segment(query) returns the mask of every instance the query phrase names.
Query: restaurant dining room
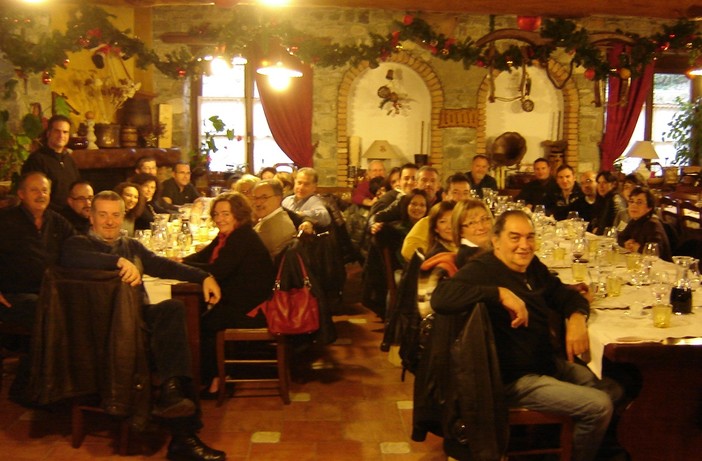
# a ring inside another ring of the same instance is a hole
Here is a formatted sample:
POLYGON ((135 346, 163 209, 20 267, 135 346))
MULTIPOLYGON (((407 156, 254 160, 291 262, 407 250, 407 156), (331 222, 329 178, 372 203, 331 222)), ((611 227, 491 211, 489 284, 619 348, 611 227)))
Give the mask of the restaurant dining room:
POLYGON ((702 459, 702 46, 702 0, 661 2, 452 0, 3 0, 0 6, 0 406, 0 458, 14 461, 118 459, 281 461, 522 461, 693 461, 702 459))

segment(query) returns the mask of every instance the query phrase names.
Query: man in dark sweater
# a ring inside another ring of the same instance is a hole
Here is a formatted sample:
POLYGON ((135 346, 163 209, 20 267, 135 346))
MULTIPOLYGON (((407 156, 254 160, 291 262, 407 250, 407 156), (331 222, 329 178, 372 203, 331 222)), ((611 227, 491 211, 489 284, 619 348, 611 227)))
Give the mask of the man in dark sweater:
POLYGON ((495 178, 488 174, 490 163, 488 157, 482 154, 474 155, 471 165, 471 171, 467 172, 466 175, 468 177, 471 189, 476 191, 480 198, 483 198, 483 189, 488 188, 497 191, 498 187, 495 178))
MULTIPOLYGON (((157 304, 148 304, 148 297, 144 291, 146 303, 143 317, 149 332, 149 349, 156 375, 162 381, 160 394, 152 412, 155 416, 168 420, 172 436, 168 449, 167 458, 209 461, 220 461, 226 458, 225 453, 211 448, 202 442, 194 433, 201 424, 196 414, 196 407, 193 401, 185 396, 185 388, 191 381, 192 375, 185 320, 185 307, 181 301, 170 299, 157 304)), ((124 216, 124 203, 119 195, 111 191, 102 191, 94 197, 91 210, 91 230, 87 236, 76 236, 66 241, 60 262, 66 267, 105 270, 119 270, 123 282, 134 286, 141 285, 142 273, 157 277, 201 283, 207 303, 216 304, 221 297, 221 290, 214 277, 197 268, 187 266, 157 255, 147 249, 137 240, 121 236, 120 230, 124 216)))
POLYGON ((524 185, 522 189, 516 197, 516 200, 524 200, 528 208, 533 210, 535 205, 547 205, 549 197, 559 190, 558 186, 554 178, 552 177, 548 160, 544 158, 538 158, 533 162, 534 179, 528 183, 524 185))
POLYGON ((185 162, 178 162, 174 167, 173 177, 164 181, 162 184, 161 199, 165 202, 174 205, 182 205, 194 202, 200 195, 196 188, 191 182, 191 172, 189 164, 185 162))
POLYGON ((455 276, 439 284, 432 294, 431 305, 439 313, 453 314, 468 310, 477 302, 484 302, 487 306, 493 331, 505 393, 509 406, 520 406, 536 410, 570 415, 575 420, 573 461, 594 460, 613 413, 612 397, 600 389, 601 383, 586 367, 572 362, 576 356, 587 351, 589 344, 586 321, 589 311, 586 291, 565 285, 556 277, 550 274, 546 266, 534 257, 535 232, 530 218, 523 211, 507 211, 496 220, 492 239, 494 251, 475 258, 466 263, 455 276), (557 314, 566 321, 565 346, 567 361, 560 357, 549 333, 549 316, 557 314))
POLYGON ((19 182, 18 192, 20 206, 0 210, 0 280, 0 321, 22 325, 31 330, 33 325, 36 304, 44 272, 48 267, 58 263, 63 242, 76 233, 70 223, 57 213, 48 208, 50 199, 51 183, 43 172, 31 172, 22 176, 19 182))
POLYGON ((67 148, 70 136, 71 122, 68 117, 61 115, 55 115, 49 119, 47 127, 41 138, 41 147, 30 155, 22 166, 22 173, 25 174, 32 171, 39 171, 44 173, 51 182, 51 200, 50 205, 53 210, 58 211, 62 209, 66 203, 70 185, 80 177, 79 171, 71 155, 71 150, 67 148))
POLYGON ((91 184, 86 180, 80 179, 71 184, 67 203, 60 212, 74 227, 78 233, 86 235, 90 228, 90 215, 91 205, 94 193, 91 184))

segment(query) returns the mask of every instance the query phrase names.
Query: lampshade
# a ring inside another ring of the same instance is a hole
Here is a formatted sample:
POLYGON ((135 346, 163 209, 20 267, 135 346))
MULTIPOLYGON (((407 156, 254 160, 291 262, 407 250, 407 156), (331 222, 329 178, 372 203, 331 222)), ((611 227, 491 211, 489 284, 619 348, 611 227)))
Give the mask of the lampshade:
POLYGON ((388 141, 384 140, 375 140, 370 146, 363 155, 364 158, 369 159, 379 159, 383 160, 388 159, 395 159, 400 158, 395 151, 388 141))
POLYGON ((649 160, 658 159, 659 157, 656 152, 653 143, 650 141, 638 141, 634 143, 634 144, 625 155, 625 157, 632 158, 637 158, 649 160))
POLYGON ((285 77, 302 77, 303 74, 301 62, 295 57, 281 47, 272 50, 266 57, 262 58, 257 69, 257 73, 268 76, 285 77))

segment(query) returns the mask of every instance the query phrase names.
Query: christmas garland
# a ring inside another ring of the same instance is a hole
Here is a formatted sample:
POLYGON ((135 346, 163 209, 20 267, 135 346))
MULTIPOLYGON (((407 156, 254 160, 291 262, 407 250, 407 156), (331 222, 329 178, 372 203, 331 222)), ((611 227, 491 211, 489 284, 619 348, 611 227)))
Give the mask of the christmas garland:
POLYGON ((50 34, 37 32, 36 14, 25 8, 0 7, 0 49, 5 59, 14 64, 18 76, 26 79, 28 74, 41 73, 46 84, 57 66, 65 68, 69 65, 67 53, 88 50, 94 53, 114 53, 125 59, 135 57, 137 67, 144 68, 152 64, 165 75, 175 78, 198 76, 207 71, 206 56, 218 55, 227 58, 249 53, 252 43, 264 47, 271 43, 280 43, 305 62, 321 67, 338 67, 368 62, 372 68, 404 48, 402 42, 410 41, 419 44, 438 60, 461 62, 466 69, 475 66, 507 71, 537 62, 545 63, 559 48, 572 55, 572 65, 584 66, 586 78, 598 81, 614 75, 624 79, 635 77, 659 54, 666 51, 686 52, 694 64, 702 52, 702 38, 694 22, 681 20, 671 25, 664 25, 661 32, 645 37, 621 31, 615 31, 629 40, 630 46, 618 58, 618 62, 609 62, 602 48, 592 43, 592 34, 567 19, 546 19, 539 28, 539 44, 509 45, 501 51, 492 42, 478 46, 470 37, 461 41, 437 32, 425 21, 411 14, 404 15, 403 19, 392 24, 392 31, 385 35, 370 33, 361 44, 345 45, 298 31, 289 24, 266 18, 255 8, 238 6, 231 10, 232 20, 216 27, 206 24, 191 29, 186 36, 193 42, 214 44, 200 46, 196 53, 186 46, 160 56, 127 30, 119 30, 112 23, 113 16, 97 6, 83 4, 71 12, 66 33, 54 31, 50 34))

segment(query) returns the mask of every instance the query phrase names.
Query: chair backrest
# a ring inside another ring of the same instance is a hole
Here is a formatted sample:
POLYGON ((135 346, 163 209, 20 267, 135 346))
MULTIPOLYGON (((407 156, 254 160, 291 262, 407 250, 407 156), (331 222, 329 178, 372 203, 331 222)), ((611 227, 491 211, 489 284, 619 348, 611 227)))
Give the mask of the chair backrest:
POLYGON ((677 228, 679 224, 679 213, 680 205, 679 201, 672 197, 668 196, 662 196, 659 201, 659 207, 661 215, 663 221, 668 223, 672 225, 677 228))
POLYGON ((683 231, 702 231, 702 214, 699 206, 691 201, 685 199, 680 205, 680 211, 679 215, 680 219, 680 223, 683 231))

